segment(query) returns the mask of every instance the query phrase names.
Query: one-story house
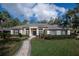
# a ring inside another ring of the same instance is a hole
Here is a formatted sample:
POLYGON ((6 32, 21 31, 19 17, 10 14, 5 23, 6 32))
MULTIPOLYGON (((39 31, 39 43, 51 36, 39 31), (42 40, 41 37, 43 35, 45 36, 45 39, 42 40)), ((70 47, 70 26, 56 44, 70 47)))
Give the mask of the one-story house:
POLYGON ((36 36, 41 34, 45 34, 56 35, 70 35, 71 34, 71 30, 68 28, 64 28, 60 26, 55 24, 55 25, 41 24, 24 24, 26 25, 17 26, 10 28, 10 31, 11 35, 18 35, 20 33, 23 35, 36 36))

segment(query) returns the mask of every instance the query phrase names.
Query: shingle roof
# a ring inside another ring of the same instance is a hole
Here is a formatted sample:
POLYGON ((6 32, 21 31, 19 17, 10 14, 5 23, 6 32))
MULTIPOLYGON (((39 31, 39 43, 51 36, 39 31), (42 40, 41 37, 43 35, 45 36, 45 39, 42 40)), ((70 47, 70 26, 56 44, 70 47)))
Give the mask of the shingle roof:
POLYGON ((48 29, 64 29, 58 25, 48 25, 48 29))
POLYGON ((11 29, 20 29, 24 27, 24 28, 35 27, 46 27, 48 25, 46 24, 27 24, 19 26, 11 27, 11 29))
POLYGON ((54 25, 42 24, 26 24, 24 25, 12 27, 9 29, 19 29, 32 27, 40 27, 38 28, 43 27, 47 27, 49 29, 64 29, 58 25, 54 24, 56 25, 54 25))

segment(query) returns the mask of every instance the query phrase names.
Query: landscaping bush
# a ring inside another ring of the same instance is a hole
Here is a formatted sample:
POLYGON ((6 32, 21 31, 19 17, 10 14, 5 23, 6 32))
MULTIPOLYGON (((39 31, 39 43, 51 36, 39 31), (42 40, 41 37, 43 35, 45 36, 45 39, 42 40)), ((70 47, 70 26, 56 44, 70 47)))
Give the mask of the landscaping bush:
POLYGON ((71 39, 75 38, 75 36, 73 35, 45 35, 43 36, 42 34, 39 38, 43 38, 48 40, 55 39, 59 39, 57 40, 62 39, 68 39, 66 38, 71 39))
POLYGON ((0 33, 0 38, 2 38, 2 34, 3 35, 1 31, 0 33))
POLYGON ((0 37, 4 39, 6 39, 10 37, 10 33, 8 32, 0 32, 0 37))
POLYGON ((28 38, 30 36, 26 35, 18 34, 20 35, 11 35, 11 37, 27 37, 28 38))
POLYGON ((22 45, 22 41, 18 39, 17 40, 15 39, 13 40, 0 40, 0 56, 6 56, 10 55, 10 56, 15 54, 21 46, 22 45))
POLYGON ((24 40, 28 39, 28 36, 24 35, 22 35, 22 37, 17 36, 19 35, 11 35, 11 37, 7 40, 18 40, 16 41, 20 40, 24 40))
POLYGON ((17 35, 20 37, 22 37, 22 34, 20 33, 17 35))

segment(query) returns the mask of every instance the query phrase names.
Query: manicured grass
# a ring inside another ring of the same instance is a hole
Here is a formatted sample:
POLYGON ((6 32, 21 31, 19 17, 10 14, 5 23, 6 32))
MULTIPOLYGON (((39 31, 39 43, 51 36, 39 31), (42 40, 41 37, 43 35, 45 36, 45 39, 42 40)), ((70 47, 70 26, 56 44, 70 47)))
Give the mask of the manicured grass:
POLYGON ((72 39, 68 39, 62 40, 64 39, 60 40, 42 40, 38 39, 38 40, 33 39, 32 42, 32 46, 31 55, 34 56, 77 56, 78 55, 79 57, 79 40, 72 39))

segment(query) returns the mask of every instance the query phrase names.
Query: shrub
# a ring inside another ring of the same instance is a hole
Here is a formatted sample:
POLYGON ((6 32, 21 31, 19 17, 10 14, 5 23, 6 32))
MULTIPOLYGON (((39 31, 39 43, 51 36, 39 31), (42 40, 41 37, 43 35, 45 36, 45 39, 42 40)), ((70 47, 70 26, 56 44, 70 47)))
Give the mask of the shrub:
POLYGON ((17 35, 20 37, 22 37, 22 34, 20 33, 17 35))
POLYGON ((72 35, 43 35, 45 36, 42 35, 38 38, 43 38, 48 40, 55 39, 59 39, 57 40, 62 39, 72 39, 76 37, 72 35))
POLYGON ((8 32, 0 32, 0 37, 4 39, 6 39, 10 37, 10 33, 8 32))
MULTIPOLYGON (((22 45, 22 41, 18 41, 15 39, 16 40, 11 41, 13 40, 1 40, 0 43, 0 56, 8 56, 9 55, 10 56, 15 54, 21 46, 22 45)), ((19 39, 18 38, 18 40, 19 40, 19 39)))

